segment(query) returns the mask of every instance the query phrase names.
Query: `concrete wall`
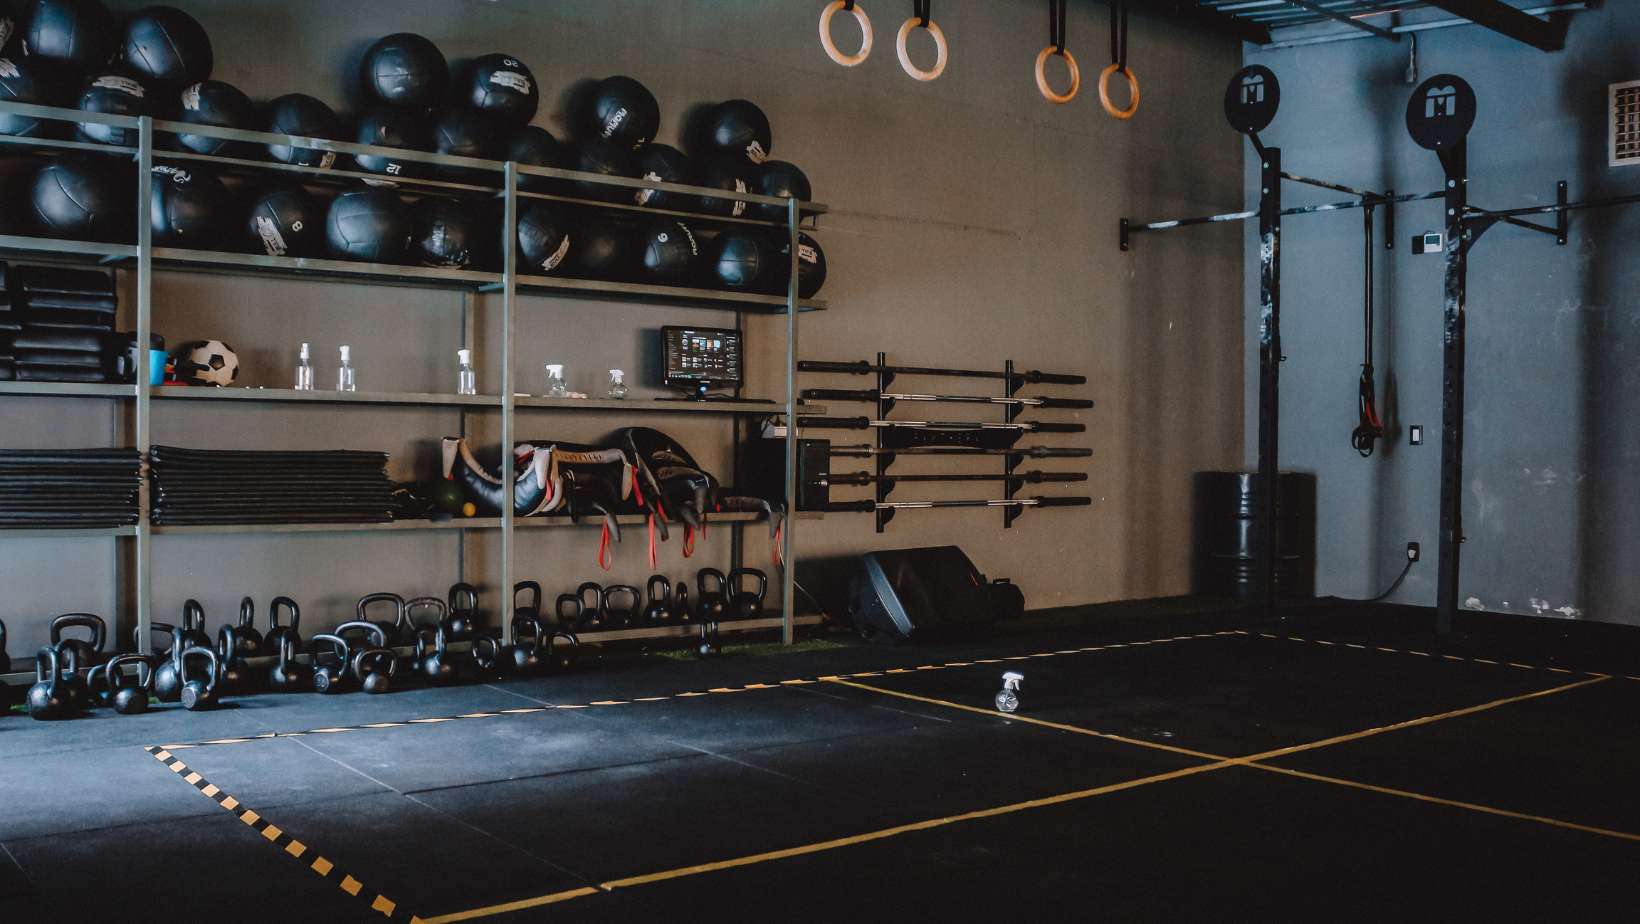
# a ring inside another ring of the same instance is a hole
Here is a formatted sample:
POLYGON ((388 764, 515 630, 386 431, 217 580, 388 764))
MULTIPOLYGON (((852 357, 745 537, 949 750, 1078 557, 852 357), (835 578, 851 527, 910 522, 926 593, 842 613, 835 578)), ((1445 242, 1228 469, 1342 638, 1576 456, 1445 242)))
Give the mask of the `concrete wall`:
MULTIPOLYGON (((432 37, 453 61, 498 49, 524 58, 548 92, 539 123, 567 135, 564 93, 576 80, 625 72, 648 84, 662 103, 662 140, 673 142, 687 107, 741 95, 758 101, 774 122, 775 156, 799 162, 833 212, 818 233, 830 261, 829 312, 803 316, 801 356, 852 361, 885 350, 904 363, 997 368, 1007 357, 1034 368, 1087 374, 1086 394, 1100 401, 1096 411, 1054 417, 1083 420, 1090 432, 1059 443, 1093 445, 1091 508, 1030 513, 1006 533, 998 511, 906 512, 880 537, 862 515, 798 524, 802 555, 960 542, 987 573, 1015 578, 1035 607, 1178 593, 1187 589, 1189 473, 1241 458, 1241 251, 1230 236, 1150 240, 1129 256, 1116 250, 1118 217, 1218 210, 1239 201, 1239 140, 1215 130, 1220 88, 1240 54, 1233 42, 1143 20, 1134 22, 1132 63, 1144 81, 1144 112, 1127 124, 1105 117, 1089 84, 1075 104, 1055 108, 1037 94, 1029 68, 1046 32, 1037 2, 945 4, 938 13, 953 46, 948 73, 930 85, 903 75, 891 47, 899 13, 877 12, 878 50, 862 67, 844 70, 825 59, 814 34, 820 3, 683 0, 349 2, 180 0, 213 34, 218 76, 260 99, 299 90, 345 106, 345 65, 379 34, 410 29, 432 37)), ((246 382, 286 388, 296 341, 314 341, 326 380, 337 343, 354 345, 363 389, 451 389, 461 296, 445 292, 159 274, 155 326, 173 340, 218 336, 240 348, 246 382)), ((438 592, 456 578, 461 539, 442 534, 160 538, 155 543, 155 618, 169 618, 189 595, 203 599, 215 625, 243 594, 293 593, 321 624, 336 621, 365 591, 438 592)), ((222 407, 155 402, 155 441, 210 447, 342 446, 391 450, 396 477, 431 471, 436 438, 461 426, 452 411, 222 407)), ((640 335, 666 322, 733 323, 729 313, 530 297, 522 304, 519 388, 539 393, 542 360, 569 362, 572 388, 597 388, 607 367, 641 368, 640 335)), ((7 548, 0 580, 24 627, 74 607, 110 612, 115 545, 101 540, 7 548)), ((65 402, 0 400, 0 421, 11 444, 94 444, 114 434, 114 410, 65 402)), ((619 425, 647 423, 676 433, 707 466, 727 471, 729 423, 522 413, 519 436, 595 437, 619 425)), ((517 573, 542 580, 550 594, 595 577, 596 530, 521 533, 517 573)), ((784 319, 750 318, 752 395, 778 395, 784 319)), ((1104 54, 1104 5, 1074 4, 1069 32, 1091 78, 1104 54)), ((662 569, 673 576, 728 559, 728 530, 715 530, 687 564, 674 542, 662 549, 662 569)), ((611 579, 640 583, 648 572, 640 537, 628 537, 611 579)), ((467 539, 468 574, 494 582, 494 536, 467 539)), ((902 497, 992 495, 995 485, 900 491, 902 497)), ((496 389, 493 339, 481 340, 481 391, 496 389)), ((768 562, 767 540, 747 529, 748 564, 768 562)), ((809 376, 806 387, 863 387, 862 381, 809 376)), ((468 423, 480 439, 496 439, 494 414, 468 423)), ((479 329, 493 328, 498 307, 478 297, 479 329)), ((957 389, 962 382, 905 379, 906 387, 957 389)), ((646 370, 634 397, 658 395, 646 370)), ((14 652, 35 643, 21 631, 14 652)))
MULTIPOLYGON (((1471 254, 1469 269, 1464 568, 1459 597, 1487 611, 1640 623, 1640 580, 1633 563, 1640 554, 1640 438, 1632 424, 1640 404, 1640 377, 1633 358, 1640 343, 1640 268, 1635 259, 1640 209, 1576 213, 1569 245, 1506 225, 1493 228, 1471 254)), ((1374 596, 1400 571, 1405 541, 1422 541, 1426 555, 1396 597, 1405 603, 1434 604, 1440 466, 1442 258, 1409 253, 1411 234, 1442 227, 1439 203, 1415 203, 1399 209, 1396 251, 1378 255, 1378 372, 1390 439, 1367 461, 1351 449, 1361 337, 1362 230, 1359 211, 1292 217, 1284 225, 1283 465, 1320 475, 1319 591, 1353 597, 1374 596), (1426 445, 1408 446, 1411 424, 1426 426, 1426 445)), ((1573 18, 1567 51, 1547 55, 1475 27, 1427 33, 1419 43, 1419 80, 1445 71, 1464 77, 1478 93, 1479 119, 1468 141, 1472 204, 1493 208, 1553 203, 1556 181, 1569 180, 1573 199, 1640 191, 1640 168, 1607 168, 1605 110, 1608 83, 1640 78, 1640 7, 1612 3, 1573 18)), ((1438 189, 1443 175, 1436 156, 1413 145, 1405 130, 1407 43, 1355 42, 1248 55, 1278 73, 1285 98, 1266 142, 1282 146, 1287 170, 1357 186, 1411 192, 1438 189)), ((1248 459, 1256 452, 1256 356, 1246 366, 1248 459)), ((1249 270, 1246 337, 1256 330, 1257 274, 1249 270)), ((1340 197, 1287 185, 1289 206, 1340 197)), ((1248 201, 1256 201, 1256 174, 1249 173, 1248 201)), ((1257 267, 1256 249, 1248 238, 1248 265, 1257 267)))

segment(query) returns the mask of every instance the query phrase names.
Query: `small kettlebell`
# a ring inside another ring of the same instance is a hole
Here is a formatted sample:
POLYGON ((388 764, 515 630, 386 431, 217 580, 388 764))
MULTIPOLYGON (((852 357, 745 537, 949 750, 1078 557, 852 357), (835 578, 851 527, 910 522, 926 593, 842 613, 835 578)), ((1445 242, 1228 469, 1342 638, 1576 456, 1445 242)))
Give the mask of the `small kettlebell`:
POLYGON ((468 677, 475 681, 483 681, 494 678, 498 664, 500 649, 499 642, 486 635, 478 635, 472 638, 472 646, 467 661, 468 677))
POLYGON ((187 599, 184 604, 182 627, 184 631, 182 650, 191 647, 210 647, 211 641, 205 630, 205 614, 202 606, 197 600, 187 599))
POLYGON ((41 648, 36 655, 36 682, 29 688, 26 699, 28 713, 32 718, 42 721, 53 721, 68 717, 72 711, 62 692, 63 670, 63 652, 59 649, 47 646, 41 648))
POLYGON ((520 675, 531 675, 543 669, 543 650, 550 648, 550 643, 540 619, 526 611, 521 611, 513 617, 512 627, 513 643, 503 648, 501 658, 501 666, 507 671, 520 675))
POLYGON ((561 673, 573 669, 579 655, 579 639, 574 633, 561 629, 553 633, 547 643, 546 659, 550 672, 561 673))
POLYGON ((390 691, 392 679, 395 675, 398 665, 397 657, 391 649, 380 647, 366 649, 355 657, 354 664, 361 679, 360 686, 362 691, 368 694, 384 694, 390 691))
POLYGON ((728 611, 728 618, 747 620, 763 618, 764 602, 768 587, 768 576, 759 569, 742 567, 732 570, 729 575, 728 590, 729 594, 728 611), (757 587, 754 591, 746 589, 747 579, 752 579, 757 587))
POLYGON ((287 596, 276 596, 269 606, 269 629, 263 643, 266 650, 276 655, 280 653, 284 646, 284 639, 290 639, 292 647, 301 651, 302 641, 299 633, 300 611, 295 601, 287 596), (288 610, 290 620, 289 625, 282 625, 279 620, 280 609, 288 610))
POLYGON ((346 641, 334 634, 317 634, 311 639, 313 666, 313 686, 315 691, 322 694, 333 694, 343 692, 346 683, 349 660, 349 647, 346 641), (328 660, 322 660, 326 654, 330 655, 328 660))
POLYGON ((282 633, 276 638, 279 646, 277 663, 270 669, 268 687, 275 692, 299 692, 311 682, 311 671, 307 666, 294 660, 297 649, 297 643, 293 633, 282 633))
POLYGON ((688 623, 693 619, 687 577, 679 580, 675 586, 675 595, 671 613, 674 621, 680 623, 688 623))
POLYGON ((153 673, 152 683, 154 694, 162 703, 174 703, 179 701, 182 687, 181 653, 188 647, 184 644, 185 632, 181 626, 171 626, 170 630, 172 643, 170 648, 153 673))
POLYGON ((151 661, 140 655, 127 654, 114 657, 105 667, 109 694, 108 703, 118 715, 133 715, 147 712, 150 704, 150 687, 154 673, 151 661), (125 677, 124 668, 126 664, 136 664, 138 670, 136 683, 129 683, 125 677))
POLYGON ((451 586, 447 595, 449 612, 448 618, 450 623, 450 642, 465 640, 477 630, 479 597, 476 587, 468 583, 460 582, 451 586))
POLYGON ((722 572, 712 568, 703 568, 698 571, 696 580, 697 594, 695 617, 702 622, 715 622, 723 618, 728 604, 727 593, 727 579, 722 572))
POLYGON ((62 663, 62 676, 59 684, 60 692, 69 713, 77 712, 89 708, 91 704, 91 695, 87 676, 81 674, 80 648, 71 644, 65 644, 60 646, 49 646, 60 653, 58 658, 62 663))
POLYGON ((183 706, 189 711, 204 711, 216 708, 220 702, 220 691, 221 661, 216 651, 210 648, 196 646, 185 649, 181 655, 181 667, 183 682, 180 698, 183 706), (203 676, 189 676, 188 662, 190 658, 207 660, 208 666, 203 676))
POLYGON ((251 676, 240 654, 241 649, 237 628, 225 624, 219 627, 216 648, 219 667, 218 680, 222 692, 230 694, 239 694, 249 692, 251 676))
POLYGON ((423 628, 417 644, 417 667, 429 682, 436 685, 450 683, 456 679, 456 670, 448 651, 448 638, 445 624, 441 621, 428 628, 423 628), (432 642, 433 648, 430 653, 425 650, 428 641, 432 642))
POLYGON ((699 631, 695 653, 698 658, 706 659, 715 657, 722 653, 718 638, 718 628, 716 623, 703 621, 699 625, 699 631))
POLYGON ((366 674, 364 667, 365 656, 379 649, 388 649, 389 632, 381 624, 362 620, 356 620, 341 624, 334 630, 334 634, 348 642, 350 654, 346 671, 350 674, 353 680, 362 685, 366 674), (362 633, 364 637, 360 639, 349 635, 353 633, 362 633))
POLYGON ((581 607, 580 617, 576 624, 568 628, 577 629, 604 628, 601 624, 604 613, 604 588, 596 582, 585 582, 577 588, 576 595, 581 607), (588 593, 592 595, 592 603, 588 605, 588 593))
POLYGON ((254 628, 254 600, 249 596, 244 596, 240 603, 238 623, 235 630, 237 637, 237 653, 240 658, 260 657, 264 650, 264 638, 260 632, 254 628))
POLYGON ((671 622, 672 618, 670 603, 672 592, 671 582, 663 575, 655 574, 648 579, 646 586, 649 602, 643 613, 643 620, 646 625, 653 626, 671 622))

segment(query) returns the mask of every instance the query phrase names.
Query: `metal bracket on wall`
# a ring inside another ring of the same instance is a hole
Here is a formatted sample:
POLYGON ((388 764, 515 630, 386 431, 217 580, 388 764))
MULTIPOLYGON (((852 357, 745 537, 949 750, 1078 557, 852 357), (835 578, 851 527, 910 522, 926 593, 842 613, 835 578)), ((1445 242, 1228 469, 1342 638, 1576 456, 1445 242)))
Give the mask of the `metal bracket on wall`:
MULTIPOLYGON (((888 523, 894 518, 895 508, 882 506, 893 490, 894 485, 887 477, 888 468, 893 464, 893 456, 879 452, 875 458, 876 473, 878 477, 874 487, 875 497, 878 505, 874 511, 875 531, 880 534, 884 532, 888 523)), ((883 397, 891 392, 895 374, 888 366, 885 352, 877 352, 876 357, 877 373, 877 420, 888 420, 895 403, 894 399, 883 397)), ((875 435, 877 449, 882 450, 884 430, 878 429, 875 435)))

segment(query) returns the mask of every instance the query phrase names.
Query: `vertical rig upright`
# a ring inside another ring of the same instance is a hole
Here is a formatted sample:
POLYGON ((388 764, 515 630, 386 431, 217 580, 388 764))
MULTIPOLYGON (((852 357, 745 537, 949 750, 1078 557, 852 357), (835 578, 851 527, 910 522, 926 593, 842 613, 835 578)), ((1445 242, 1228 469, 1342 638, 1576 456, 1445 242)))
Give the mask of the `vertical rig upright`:
POLYGON ((1278 616, 1279 600, 1277 560, 1279 552, 1278 510, 1279 452, 1279 373, 1282 360, 1280 326, 1281 149, 1265 147, 1254 133, 1250 135, 1261 160, 1261 193, 1259 213, 1260 285, 1260 317, 1259 340, 1260 357, 1259 466, 1259 508, 1258 561, 1259 603, 1262 615, 1268 620, 1278 616))
POLYGON ((795 641, 794 623, 795 603, 795 561, 792 555, 794 540, 798 475, 797 470, 797 364, 800 279, 800 213, 798 199, 792 198, 786 202, 787 227, 790 256, 786 306, 785 408, 786 420, 784 496, 787 500, 787 514, 784 526, 776 540, 781 564, 782 624, 782 643, 788 645, 795 641))
MULTIPOLYGON (((141 116, 138 125, 138 149, 135 161, 137 173, 137 208, 136 313, 134 423, 134 445, 139 458, 139 470, 146 472, 151 445, 151 357, 153 249, 151 223, 148 219, 153 184, 154 119, 150 116, 141 116)), ((134 600, 138 654, 151 654, 151 624, 152 532, 149 477, 141 477, 138 490, 138 518, 134 542, 134 600)))

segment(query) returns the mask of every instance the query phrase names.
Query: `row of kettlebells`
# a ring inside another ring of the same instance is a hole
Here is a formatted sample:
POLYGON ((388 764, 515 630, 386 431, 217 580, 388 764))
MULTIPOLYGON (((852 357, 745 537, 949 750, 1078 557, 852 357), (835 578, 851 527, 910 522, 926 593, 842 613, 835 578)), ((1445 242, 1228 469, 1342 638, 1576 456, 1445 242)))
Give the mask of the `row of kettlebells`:
MULTIPOLYGON (((714 568, 701 568, 695 578, 696 593, 692 604, 687 577, 674 583, 660 573, 650 577, 644 590, 632 585, 603 585, 586 581, 573 593, 559 594, 555 606, 556 626, 580 632, 624 629, 686 623, 757 619, 763 617, 769 577, 756 568, 736 568, 726 574, 714 568)), ((540 587, 528 580, 515 586, 515 613, 518 609, 517 593, 526 590, 533 594, 534 608, 539 613, 540 587)))

